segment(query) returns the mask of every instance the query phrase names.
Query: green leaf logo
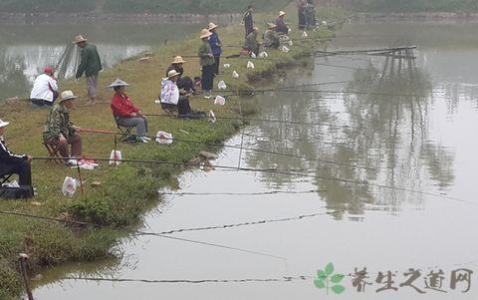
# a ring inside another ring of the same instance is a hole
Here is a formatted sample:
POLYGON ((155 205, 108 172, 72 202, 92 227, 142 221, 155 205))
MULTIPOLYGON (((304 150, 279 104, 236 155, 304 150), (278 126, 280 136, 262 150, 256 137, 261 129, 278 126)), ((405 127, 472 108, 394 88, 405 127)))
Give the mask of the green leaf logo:
POLYGON ((333 263, 329 263, 324 270, 317 270, 317 276, 314 281, 315 287, 319 289, 325 289, 328 295, 331 290, 334 294, 339 295, 345 291, 345 287, 340 284, 343 280, 345 276, 341 274, 333 274, 335 270, 333 263))

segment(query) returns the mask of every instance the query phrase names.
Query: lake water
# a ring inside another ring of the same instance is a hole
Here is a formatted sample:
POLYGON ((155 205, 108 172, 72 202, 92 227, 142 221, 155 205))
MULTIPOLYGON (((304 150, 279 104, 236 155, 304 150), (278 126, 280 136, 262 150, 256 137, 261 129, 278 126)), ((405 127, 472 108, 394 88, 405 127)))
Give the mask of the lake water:
MULTIPOLYGON (((105 68, 110 68, 122 60, 159 47, 169 41, 178 39, 197 30, 197 24, 150 24, 148 25, 115 23, 117 24, 71 25, 1 25, 0 30, 0 99, 16 97, 24 98, 29 97, 31 87, 36 76, 42 73, 45 66, 59 66, 59 62, 68 47, 73 48, 71 42, 76 34, 82 34, 97 46, 105 68)), ((67 77, 73 76, 79 55, 77 49, 71 52, 70 59, 64 64, 67 77)))
MULTIPOLYGON (((354 55, 318 58, 305 69, 292 71, 284 86, 311 84, 301 92, 278 93, 256 96, 262 112, 256 118, 279 120, 275 122, 254 121, 244 132, 244 151, 226 147, 216 164, 241 168, 262 169, 256 172, 221 169, 206 173, 199 171, 185 173, 180 179, 181 192, 166 195, 164 203, 145 217, 145 231, 158 233, 177 229, 216 226, 221 228, 178 232, 167 235, 176 239, 152 236, 141 236, 124 240, 118 248, 124 255, 119 261, 65 266, 44 274, 46 283, 35 290, 36 299, 303 299, 323 299, 328 292, 313 285, 317 271, 332 262, 336 272, 347 276, 340 282, 346 289, 339 297, 330 289, 328 297, 340 299, 477 299, 478 247, 475 225, 478 206, 475 189, 478 146, 477 138, 478 46, 475 25, 462 23, 442 24, 398 23, 394 24, 355 24, 346 26, 329 49, 352 49, 379 48, 401 45, 417 45, 414 60, 397 57, 354 55), (157 280, 218 280, 275 279, 269 282, 215 282, 189 283, 103 282, 75 280, 54 281, 67 276, 73 276, 157 280), (226 224, 249 223, 254 223, 222 228, 226 224), (362 281, 354 272, 364 270, 362 281), (288 282, 284 277, 300 277, 288 282)), ((241 145, 241 134, 227 142, 231 145, 241 145)))

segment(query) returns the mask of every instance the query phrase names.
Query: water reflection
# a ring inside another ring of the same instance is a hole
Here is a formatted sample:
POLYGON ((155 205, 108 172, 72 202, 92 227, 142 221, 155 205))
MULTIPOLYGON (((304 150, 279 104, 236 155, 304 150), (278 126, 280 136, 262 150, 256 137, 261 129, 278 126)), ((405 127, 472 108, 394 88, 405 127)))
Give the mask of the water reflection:
MULTIPOLYGON (((382 209, 399 212, 402 202, 409 202, 419 205, 423 200, 420 194, 412 193, 402 189, 391 189, 380 187, 373 184, 419 190, 429 177, 440 189, 445 189, 453 183, 453 155, 440 145, 430 141, 428 124, 430 104, 433 100, 432 85, 428 73, 417 67, 411 53, 398 53, 377 60, 373 58, 350 74, 352 80, 342 89, 343 95, 332 92, 328 94, 302 93, 299 97, 287 95, 272 98, 275 104, 266 103, 263 108, 265 115, 278 119, 310 123, 318 122, 325 125, 262 124, 256 134, 266 138, 259 139, 256 146, 260 149, 282 153, 291 153, 299 157, 280 157, 259 153, 251 153, 247 159, 247 163, 258 168, 267 168, 315 170, 315 184, 332 215, 339 220, 346 214, 361 215, 368 209, 382 209), (334 101, 323 102, 332 99, 324 97, 335 97, 334 101)), ((265 174, 263 178, 276 188, 286 186, 295 180, 291 177, 265 174)))

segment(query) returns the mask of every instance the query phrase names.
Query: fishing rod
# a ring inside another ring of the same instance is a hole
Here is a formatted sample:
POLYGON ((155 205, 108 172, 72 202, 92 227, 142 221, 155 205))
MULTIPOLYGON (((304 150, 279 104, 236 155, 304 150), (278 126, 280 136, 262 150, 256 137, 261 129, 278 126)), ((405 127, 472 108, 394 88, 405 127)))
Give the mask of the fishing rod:
POLYGON ((235 279, 201 279, 197 280, 183 279, 160 280, 142 279, 116 278, 88 277, 77 276, 79 277, 64 277, 59 280, 64 281, 88 281, 103 282, 126 283, 136 283, 159 284, 202 284, 235 283, 272 283, 285 282, 302 281, 309 280, 313 278, 312 276, 285 276, 277 278, 257 278, 235 279))
POLYGON ((409 46, 404 46, 388 48, 368 49, 343 50, 325 51, 321 51, 319 50, 315 51, 316 53, 330 55, 347 54, 364 53, 385 52, 394 52, 408 50, 412 50, 417 49, 417 46, 413 45, 409 46))
MULTIPOLYGON (((437 198, 450 200, 474 205, 478 205, 478 203, 471 201, 442 195, 431 192, 421 191, 407 188, 374 183, 371 183, 367 181, 353 180, 327 176, 322 176, 318 174, 310 172, 305 174, 302 170, 280 170, 276 168, 248 168, 242 167, 240 168, 232 166, 220 165, 211 165, 209 166, 215 169, 232 170, 243 172, 270 174, 316 179, 320 179, 328 181, 333 181, 351 184, 359 185, 372 186, 383 189, 402 191, 416 194, 432 196, 437 198)), ((188 163, 177 163, 168 161, 154 160, 115 159, 106 158, 89 158, 96 161, 114 161, 124 163, 128 163, 168 165, 179 167, 188 167, 188 163)), ((51 161, 57 159, 50 157, 33 157, 33 160, 38 160, 51 161)))

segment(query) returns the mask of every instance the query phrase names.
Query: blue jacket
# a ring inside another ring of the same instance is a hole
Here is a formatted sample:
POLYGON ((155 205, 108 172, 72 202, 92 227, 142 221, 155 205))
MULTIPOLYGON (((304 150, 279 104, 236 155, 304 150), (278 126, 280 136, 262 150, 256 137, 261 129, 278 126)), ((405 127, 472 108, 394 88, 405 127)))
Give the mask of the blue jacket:
POLYGON ((220 45, 221 43, 219 37, 217 33, 213 33, 210 37, 209 41, 210 47, 211 45, 212 52, 214 56, 220 56, 222 52, 221 46, 220 45))

